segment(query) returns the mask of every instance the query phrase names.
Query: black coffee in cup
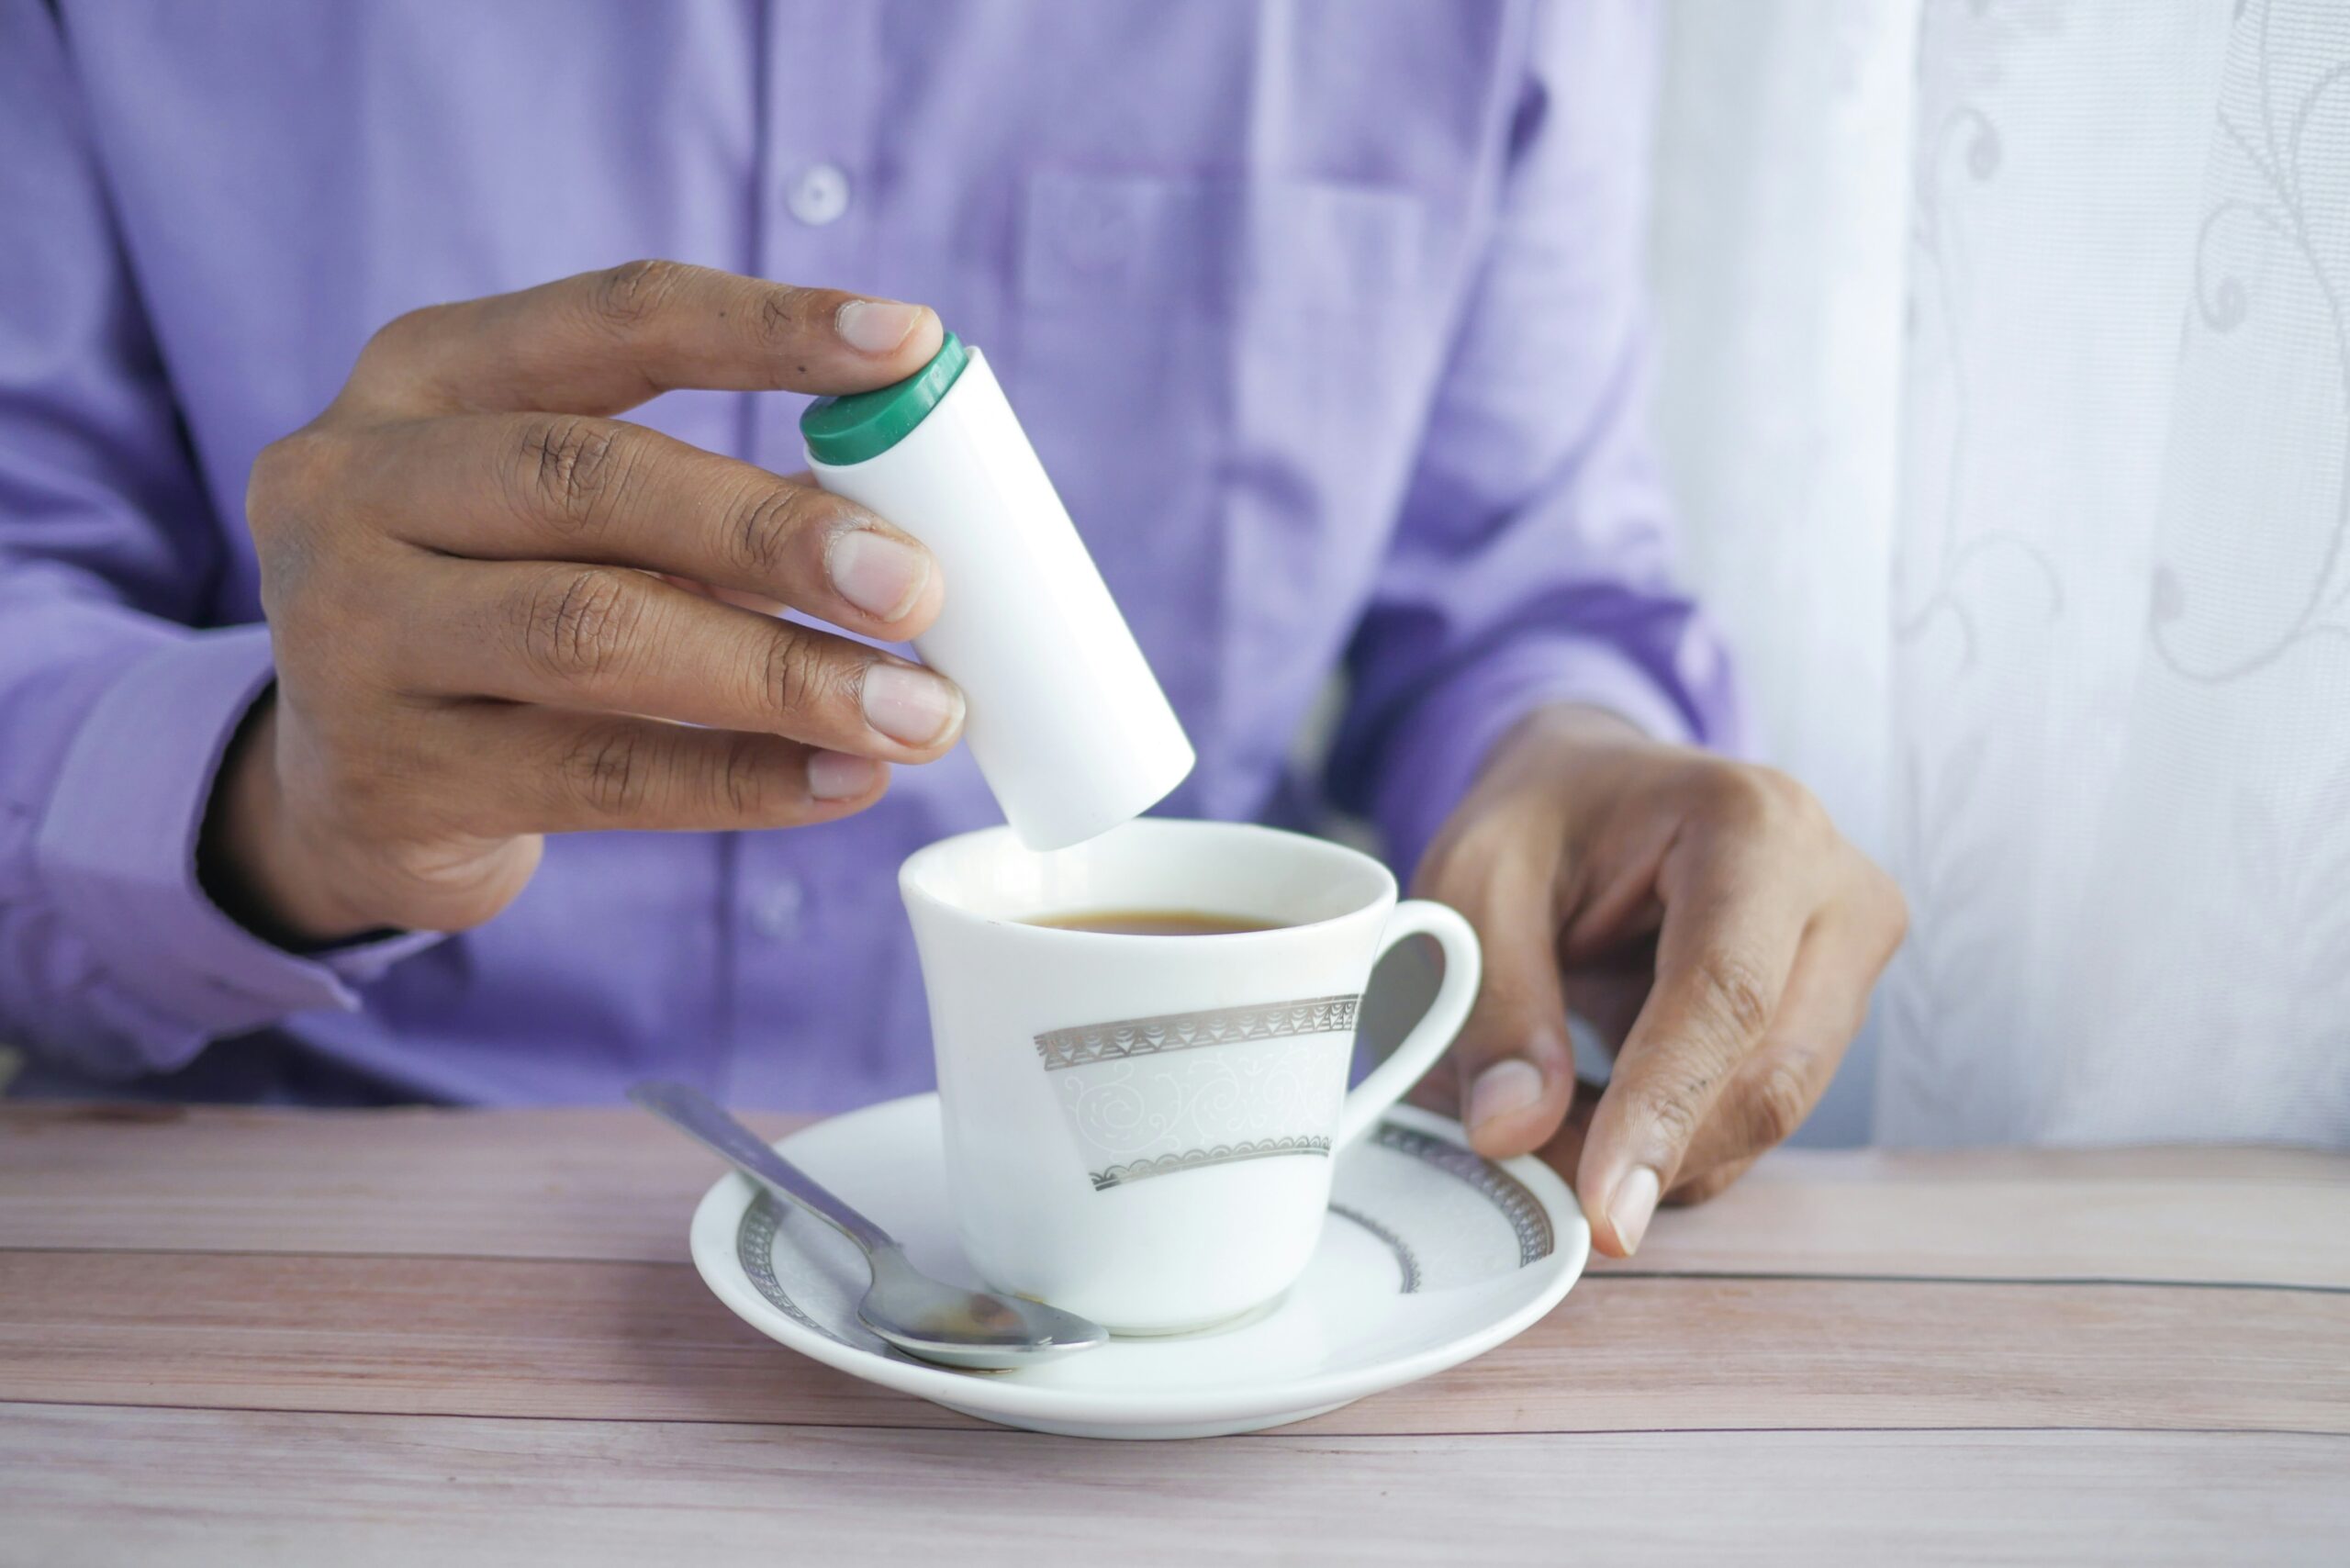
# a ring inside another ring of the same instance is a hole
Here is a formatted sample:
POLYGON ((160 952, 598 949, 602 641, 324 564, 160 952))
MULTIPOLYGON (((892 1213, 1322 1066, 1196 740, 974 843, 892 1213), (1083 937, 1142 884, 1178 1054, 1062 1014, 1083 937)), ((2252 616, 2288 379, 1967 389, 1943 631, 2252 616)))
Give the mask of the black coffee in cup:
POLYGON ((1281 923, 1194 910, 1168 909, 1124 909, 1084 912, 1038 916, 1023 923, 1055 929, 1130 935, 1202 935, 1254 933, 1280 928, 1281 923))

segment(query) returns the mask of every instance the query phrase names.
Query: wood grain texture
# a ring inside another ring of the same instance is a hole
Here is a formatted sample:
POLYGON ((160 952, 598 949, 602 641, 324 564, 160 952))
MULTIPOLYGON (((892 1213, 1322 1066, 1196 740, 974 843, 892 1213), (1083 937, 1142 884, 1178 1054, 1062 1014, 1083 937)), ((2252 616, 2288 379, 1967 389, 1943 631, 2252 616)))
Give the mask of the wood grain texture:
MULTIPOLYGON (((640 1113, 625 1110, 319 1112, 0 1105, 0 1248, 306 1252, 685 1261, 685 1216, 719 1171, 715 1162, 640 1113)), ((2350 1287, 2350 1157, 2288 1149, 2198 1148, 2097 1151, 1780 1152, 1714 1204, 1661 1215, 1636 1271, 2047 1279, 2197 1280, 2350 1287)), ((766 1114, 753 1123, 776 1137, 806 1119, 766 1114)))
POLYGON ((1125 1568, 1192 1563, 1545 1564, 1571 1562, 1816 1565, 1822 1562, 2180 1563, 2335 1562, 2350 1519, 2350 1440, 2309 1436, 2098 1433, 1677 1434, 1393 1439, 1277 1437, 1177 1444, 1107 1444, 999 1432, 819 1432, 798 1428, 15 1406, 0 1408, 0 1565, 49 1568, 154 1559, 182 1564, 502 1564, 559 1561, 572 1568, 693 1560, 976 1565, 1114 1562, 1125 1568))
POLYGON ((1707 1204, 1661 1215, 1633 1268, 1653 1271, 1872 1274, 2014 1280, 2087 1279, 2254 1282, 2350 1288, 2350 1157, 2312 1150, 2212 1148, 2155 1150, 1781 1151, 1762 1161, 1743 1182, 1707 1204))
POLYGON ((1662 1215, 1633 1266, 1594 1272, 1543 1324, 1472 1364, 1271 1435, 1181 1444, 1092 1444, 1007 1432, 864 1384, 785 1351, 726 1314, 686 1263, 686 1219, 715 1165, 648 1119, 626 1111, 314 1113, 0 1106, 0 1562, 633 1562, 706 1554, 870 1562, 2199 1562, 2338 1560, 2350 1496, 2350 1158, 2271 1149, 1778 1155, 1714 1205, 1662 1215))
MULTIPOLYGON (((0 1105, 0 1247, 570 1258, 685 1262, 690 1206, 722 1170, 717 1160, 635 1109, 555 1109, 492 1113, 421 1108, 360 1112, 256 1110, 196 1107, 0 1105)), ((772 1137, 811 1118, 750 1114, 744 1120, 772 1137)))
MULTIPOLYGON (((1599 1278, 1584 1282, 1548 1320, 1466 1366, 1319 1417, 1313 1430, 1350 1433, 1901 1426, 2227 1428, 2350 1432, 2350 1295, 2301 1291, 1860 1281, 1599 1278)), ((967 1418, 866 1384, 783 1350, 732 1317, 684 1266, 551 1260, 17 1252, 0 1257, 0 1399, 356 1411, 870 1426, 968 1426, 967 1418)))

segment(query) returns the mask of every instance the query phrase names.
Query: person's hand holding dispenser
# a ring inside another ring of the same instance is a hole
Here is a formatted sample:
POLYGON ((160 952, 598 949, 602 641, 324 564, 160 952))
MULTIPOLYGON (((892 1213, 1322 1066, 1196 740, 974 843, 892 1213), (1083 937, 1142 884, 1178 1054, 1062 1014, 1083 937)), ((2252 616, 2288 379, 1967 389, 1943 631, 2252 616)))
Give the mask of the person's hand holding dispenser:
POLYGON ((545 833, 601 828, 744 829, 833 821, 878 799, 890 762, 925 762, 951 746, 963 722, 962 694, 946 679, 890 655, 726 601, 780 602, 849 631, 894 642, 925 630, 942 606, 942 575, 922 543, 852 502, 612 417, 675 387, 852 393, 905 378, 938 351, 942 329, 927 308, 649 262, 400 317, 377 333, 330 409, 260 454, 247 494, 279 680, 233 745, 217 785, 202 861, 213 894, 255 928, 292 941, 328 941, 385 927, 461 930, 490 919, 528 883, 545 833))

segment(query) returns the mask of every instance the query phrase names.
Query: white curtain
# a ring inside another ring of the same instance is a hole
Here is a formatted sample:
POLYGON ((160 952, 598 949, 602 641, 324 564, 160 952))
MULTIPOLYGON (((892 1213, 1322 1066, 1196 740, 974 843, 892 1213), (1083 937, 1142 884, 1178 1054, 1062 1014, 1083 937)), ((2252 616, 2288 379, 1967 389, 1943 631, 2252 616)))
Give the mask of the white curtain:
POLYGON ((1681 0, 1672 14, 1654 254, 1666 343, 1659 413, 1688 528, 1693 574, 1739 641, 1770 754, 1806 779, 1909 892, 1914 931, 1815 1136, 1917 1143, 2264 1138, 2350 1144, 2350 3, 2290 0, 1681 0))

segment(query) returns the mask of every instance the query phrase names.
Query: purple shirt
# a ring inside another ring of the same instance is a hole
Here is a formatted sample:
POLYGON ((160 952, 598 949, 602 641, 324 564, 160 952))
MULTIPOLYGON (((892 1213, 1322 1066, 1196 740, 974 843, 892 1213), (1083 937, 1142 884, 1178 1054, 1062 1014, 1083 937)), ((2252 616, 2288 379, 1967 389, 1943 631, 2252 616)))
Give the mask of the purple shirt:
MULTIPOLYGON (((930 1083, 923 998, 892 873, 913 846, 998 819, 967 754, 899 773, 881 804, 841 824, 758 834, 597 834, 554 839, 529 890, 486 928, 297 957, 255 939, 213 907, 195 880, 192 847, 224 742, 272 674, 241 498, 254 454, 332 398, 370 331, 400 311, 652 255, 926 302, 990 356, 1200 751, 1170 814, 1297 819, 1317 791, 1371 817, 1408 868, 1501 731, 1539 703, 1606 704, 1658 734, 1721 740, 1731 706, 1721 653, 1672 582, 1665 507, 1639 406, 1651 360, 1639 292, 1654 19, 1634 6, 1338 0, 1271 7, 1033 0, 710 3, 0 0, 0 1036, 29 1055, 19 1093, 124 1083, 134 1092, 233 1098, 600 1101, 655 1071, 752 1103, 825 1110, 930 1083), (1334 670, 1349 692, 1326 778, 1294 777, 1291 745, 1334 670)), ((796 397, 683 392, 635 416, 679 438, 786 472, 800 468, 796 397)))

